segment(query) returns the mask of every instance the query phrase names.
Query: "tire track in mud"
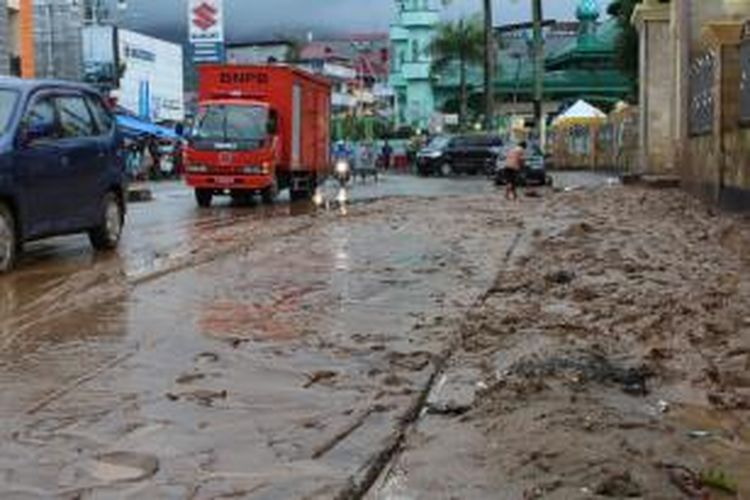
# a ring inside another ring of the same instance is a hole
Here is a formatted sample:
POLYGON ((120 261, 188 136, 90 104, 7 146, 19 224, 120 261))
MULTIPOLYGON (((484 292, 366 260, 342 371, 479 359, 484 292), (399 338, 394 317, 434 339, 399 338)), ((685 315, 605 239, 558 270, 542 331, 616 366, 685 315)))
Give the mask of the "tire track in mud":
MULTIPOLYGON (((466 310, 463 315, 463 319, 454 332, 453 339, 439 354, 433 357, 432 372, 427 381, 413 402, 400 419, 401 425, 386 443, 384 447, 376 453, 364 469, 359 478, 353 478, 349 487, 340 492, 336 497, 337 500, 364 499, 378 482, 386 484, 392 471, 392 466, 396 463, 408 435, 415 427, 426 410, 427 401, 442 373, 456 350, 462 336, 461 334, 468 325, 468 318, 472 311, 480 309, 495 292, 497 287, 493 284, 480 294, 466 310)), ((510 262, 527 232, 522 228, 514 236, 505 253, 501 263, 504 267, 510 262)))
POLYGON ((191 253, 178 257, 161 268, 143 274, 139 276, 129 277, 119 269, 87 269, 65 279, 57 286, 38 299, 23 313, 0 323, 0 332, 4 332, 0 346, 0 350, 8 349, 12 345, 17 345, 17 340, 34 328, 72 313, 76 310, 88 308, 120 299, 132 288, 148 283, 168 275, 188 269, 202 266, 234 254, 243 253, 270 240, 296 235, 315 227, 316 221, 307 220, 293 228, 278 232, 273 232, 260 239, 239 242, 202 253, 191 253))
MULTIPOLYGON (((294 236, 339 219, 327 213, 281 218, 295 223, 294 227, 279 231, 275 230, 265 234, 260 238, 216 246, 200 255, 190 254, 174 260, 162 268, 142 275, 128 278, 120 269, 99 269, 108 263, 102 263, 93 269, 87 269, 65 279, 31 304, 27 312, 6 322, 0 322, 0 332, 7 331, 0 343, 0 350, 8 350, 11 346, 18 351, 37 341, 33 333, 36 328, 52 323, 75 312, 122 299, 132 289, 178 272, 199 267, 232 255, 245 253, 272 240, 294 236)), ((139 346, 129 347, 126 352, 93 368, 91 373, 74 379, 63 387, 43 397, 24 411, 25 415, 33 415, 82 385, 126 361, 138 352, 139 346)), ((388 207, 376 207, 381 203, 387 204, 395 199, 406 204, 430 202, 422 198, 410 199, 391 197, 382 200, 364 200, 357 205, 366 209, 349 213, 348 219, 378 216, 389 211, 388 207)), ((250 223, 249 229, 239 227, 235 219, 219 226, 216 231, 231 226, 233 235, 255 229, 250 223)), ((357 429, 352 429, 346 435, 353 433, 357 429)), ((243 219, 255 219, 252 215, 243 219)), ((205 239, 211 239, 215 234, 205 239)))

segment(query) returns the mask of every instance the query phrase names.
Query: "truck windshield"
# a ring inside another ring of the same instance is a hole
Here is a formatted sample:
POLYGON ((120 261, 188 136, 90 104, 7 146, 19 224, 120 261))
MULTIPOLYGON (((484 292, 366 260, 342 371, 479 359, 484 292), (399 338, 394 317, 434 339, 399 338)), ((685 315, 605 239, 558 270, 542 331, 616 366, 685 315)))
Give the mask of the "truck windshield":
POLYGON ((0 135, 5 134, 8 130, 18 99, 18 91, 7 89, 0 89, 0 135))
POLYGON ((265 106, 225 105, 209 105, 201 108, 197 117, 195 126, 192 136, 196 141, 208 141, 228 143, 245 143, 249 142, 258 143, 262 142, 267 136, 268 110, 265 106))

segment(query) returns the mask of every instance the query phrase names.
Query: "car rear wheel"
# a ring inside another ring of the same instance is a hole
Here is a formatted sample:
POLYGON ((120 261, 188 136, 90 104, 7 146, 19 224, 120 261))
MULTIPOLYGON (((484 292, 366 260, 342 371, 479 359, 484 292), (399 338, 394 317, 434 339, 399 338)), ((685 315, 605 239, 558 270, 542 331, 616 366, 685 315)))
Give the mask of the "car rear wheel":
POLYGON ((10 210, 4 205, 0 203, 0 274, 10 271, 14 267, 18 245, 15 228, 15 220, 10 210))
POLYGON ((445 162, 441 164, 440 168, 440 172, 443 177, 448 177, 453 175, 453 168, 451 164, 447 162, 445 162))
POLYGON ((101 251, 112 250, 118 246, 121 236, 123 227, 124 219, 123 209, 119 199, 114 193, 110 192, 105 197, 102 203, 100 219, 100 225, 96 227, 89 232, 89 236, 92 246, 97 250, 101 251))
POLYGON ((205 208, 210 207, 212 201, 213 195, 212 191, 205 189, 195 189, 195 195, 196 201, 199 207, 205 208))

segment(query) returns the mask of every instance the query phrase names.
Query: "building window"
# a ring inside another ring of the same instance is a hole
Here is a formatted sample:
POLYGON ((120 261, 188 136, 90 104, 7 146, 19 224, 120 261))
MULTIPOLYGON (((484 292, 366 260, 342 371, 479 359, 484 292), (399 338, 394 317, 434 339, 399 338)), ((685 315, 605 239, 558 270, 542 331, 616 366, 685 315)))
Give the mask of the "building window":
POLYGON ((412 44, 412 61, 414 62, 418 62, 419 58, 419 42, 418 40, 414 40, 412 44))

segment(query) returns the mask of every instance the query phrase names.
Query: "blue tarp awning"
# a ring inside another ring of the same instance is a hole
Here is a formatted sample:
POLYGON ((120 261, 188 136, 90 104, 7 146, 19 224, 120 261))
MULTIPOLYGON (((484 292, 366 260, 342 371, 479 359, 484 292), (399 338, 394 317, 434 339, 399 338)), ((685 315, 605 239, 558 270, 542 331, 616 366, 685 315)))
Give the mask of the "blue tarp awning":
POLYGON ((145 135, 149 135, 156 136, 160 138, 174 139, 178 139, 176 132, 170 128, 165 127, 141 120, 131 116, 117 114, 116 119, 118 126, 125 135, 134 138, 138 138, 145 135))

